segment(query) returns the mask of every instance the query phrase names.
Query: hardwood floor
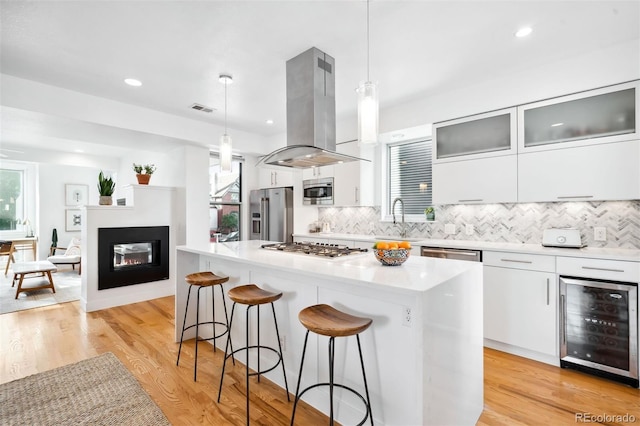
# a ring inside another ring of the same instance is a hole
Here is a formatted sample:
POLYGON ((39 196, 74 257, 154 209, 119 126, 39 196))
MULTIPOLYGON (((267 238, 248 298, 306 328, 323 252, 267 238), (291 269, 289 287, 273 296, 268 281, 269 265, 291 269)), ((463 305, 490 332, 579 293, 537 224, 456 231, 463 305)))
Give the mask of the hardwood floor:
MULTIPOLYGON (((106 352, 113 352, 135 376, 174 425, 243 425, 245 421, 244 371, 241 366, 229 369, 220 405, 216 401, 223 353, 219 351, 214 355, 209 351, 202 351, 199 358, 198 382, 193 382, 193 342, 188 342, 183 348, 180 367, 175 366, 178 345, 173 342, 173 296, 86 314, 79 309, 79 302, 74 302, 0 315, 0 384, 5 382, 78 361, 106 352)), ((576 415, 606 416, 599 424, 625 424, 640 422, 640 390, 573 371, 561 369, 485 348, 485 408, 477 425, 556 425, 581 423, 576 415), (613 417, 626 415, 636 419, 619 419, 613 417)), ((292 406, 279 387, 263 379, 260 385, 251 385, 251 421, 258 425, 288 425, 292 406)), ((328 424, 328 418, 306 405, 296 412, 296 423, 302 425, 328 424)))

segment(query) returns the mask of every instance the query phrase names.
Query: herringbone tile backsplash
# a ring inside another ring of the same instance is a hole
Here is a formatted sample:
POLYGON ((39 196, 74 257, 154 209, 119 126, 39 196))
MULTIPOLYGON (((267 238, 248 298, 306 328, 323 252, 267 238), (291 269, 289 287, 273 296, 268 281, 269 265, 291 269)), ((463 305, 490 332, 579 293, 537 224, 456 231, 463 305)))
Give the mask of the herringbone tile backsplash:
MULTIPOLYGON (((584 202, 466 205, 443 205, 435 206, 436 220, 432 222, 408 222, 407 229, 411 238, 453 239, 458 240, 478 240, 492 242, 527 243, 540 244, 543 230, 547 228, 572 227, 580 229, 584 242, 591 247, 629 248, 640 249, 640 201, 584 202), (607 232, 607 242, 594 241, 593 227, 605 227, 607 232), (444 228, 447 223, 456 224, 456 235, 445 234, 444 228), (474 226, 474 235, 466 235, 465 228, 468 223, 474 226)), ((319 220, 333 224, 333 232, 374 235, 399 235, 399 227, 393 223, 381 221, 380 207, 319 207, 319 220)))

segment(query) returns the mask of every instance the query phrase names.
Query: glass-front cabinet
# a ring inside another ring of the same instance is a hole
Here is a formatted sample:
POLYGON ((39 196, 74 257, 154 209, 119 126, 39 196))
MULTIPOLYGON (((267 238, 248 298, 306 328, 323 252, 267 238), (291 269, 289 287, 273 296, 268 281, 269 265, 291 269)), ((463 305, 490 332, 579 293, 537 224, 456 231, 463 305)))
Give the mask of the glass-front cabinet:
POLYGON ((518 152, 527 152, 622 141, 639 138, 638 130, 640 95, 640 82, 635 81, 533 103, 518 107, 518 152))
POLYGON ((513 154, 516 154, 516 108, 504 109, 434 124, 433 129, 434 153, 434 163, 474 159, 513 154))

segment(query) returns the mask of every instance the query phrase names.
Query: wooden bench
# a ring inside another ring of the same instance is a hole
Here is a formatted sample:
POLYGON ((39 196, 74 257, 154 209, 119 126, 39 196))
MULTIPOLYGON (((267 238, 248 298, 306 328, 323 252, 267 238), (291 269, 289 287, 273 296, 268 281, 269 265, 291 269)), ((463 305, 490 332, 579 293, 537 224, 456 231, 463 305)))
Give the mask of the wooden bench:
POLYGON ((12 286, 15 286, 16 280, 18 283, 15 299, 17 299, 20 292, 24 292, 49 288, 55 293, 55 289, 52 277, 50 272, 58 270, 55 265, 48 261, 34 261, 32 262, 19 262, 14 264, 12 269, 14 274, 12 286), (40 276, 37 284, 29 283, 30 285, 23 287, 25 276, 31 274, 40 274, 40 276), (44 278, 45 274, 47 278, 44 278))

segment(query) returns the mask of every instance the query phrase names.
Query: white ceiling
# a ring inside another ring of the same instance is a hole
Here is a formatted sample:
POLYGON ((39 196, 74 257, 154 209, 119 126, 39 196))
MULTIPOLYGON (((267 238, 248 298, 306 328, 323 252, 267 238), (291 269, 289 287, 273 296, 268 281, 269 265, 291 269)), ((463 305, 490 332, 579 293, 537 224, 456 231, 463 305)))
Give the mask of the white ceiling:
MULTIPOLYGON (((33 1, 1 0, 0 72, 6 74, 207 122, 223 124, 224 88, 218 81, 218 74, 231 73, 235 82, 228 90, 228 127, 268 136, 285 132, 285 61, 313 46, 336 58, 336 108, 338 119, 355 117, 356 104, 355 87, 366 78, 366 1, 318 1, 33 1), (218 109, 209 115, 188 109, 194 101, 218 109), (142 80, 143 86, 134 89, 122 83, 127 76, 142 80), (264 123, 267 118, 276 121, 272 127, 264 123)), ((640 38, 640 1, 429 1, 373 0, 370 5, 371 79, 379 81, 381 109, 436 93, 486 80, 630 40, 640 38), (514 32, 525 24, 534 27, 531 37, 515 39, 514 32)), ((85 123, 74 126, 73 120, 9 110, 11 125, 3 125, 2 140, 36 145, 47 135, 63 141, 58 149, 73 149, 77 140, 94 146, 94 153, 104 141, 90 128, 85 123)))

